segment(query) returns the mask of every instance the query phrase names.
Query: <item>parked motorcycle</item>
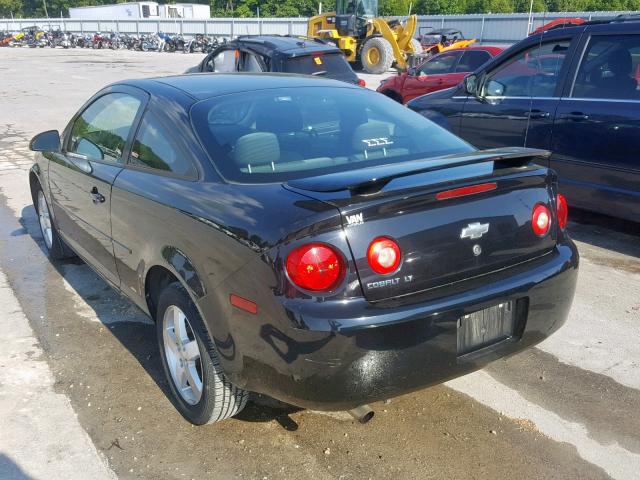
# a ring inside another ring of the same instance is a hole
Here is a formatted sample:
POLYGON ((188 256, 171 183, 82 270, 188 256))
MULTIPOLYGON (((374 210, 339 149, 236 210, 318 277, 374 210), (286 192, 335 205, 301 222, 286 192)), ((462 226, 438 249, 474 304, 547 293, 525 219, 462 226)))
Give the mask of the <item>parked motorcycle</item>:
POLYGON ((184 51, 186 42, 182 35, 173 35, 166 39, 164 46, 163 51, 168 52, 184 51))
POLYGON ((92 48, 97 49, 101 49, 109 45, 109 37, 101 34, 101 32, 97 32, 93 35, 92 42, 92 48))

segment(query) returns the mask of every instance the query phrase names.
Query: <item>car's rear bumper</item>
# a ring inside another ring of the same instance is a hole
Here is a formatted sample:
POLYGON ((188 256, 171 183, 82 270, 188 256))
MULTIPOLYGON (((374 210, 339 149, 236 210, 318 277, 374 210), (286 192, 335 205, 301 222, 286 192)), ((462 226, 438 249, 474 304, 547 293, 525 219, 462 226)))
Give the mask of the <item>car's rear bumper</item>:
POLYGON ((342 410, 416 390, 475 370, 498 358, 520 351, 545 339, 565 322, 573 298, 577 274, 578 254, 574 245, 569 242, 540 259, 479 280, 471 289, 414 303, 403 302, 371 304, 363 300, 339 302, 281 301, 287 320, 260 318, 248 314, 241 319, 235 314, 231 331, 220 345, 223 364, 232 381, 249 390, 259 392, 298 406, 320 410, 342 410), (516 301, 518 308, 516 335, 510 339, 464 356, 457 355, 457 320, 464 315, 510 300, 516 301), (224 345, 229 345, 229 339, 233 339, 233 356, 226 358, 224 345))

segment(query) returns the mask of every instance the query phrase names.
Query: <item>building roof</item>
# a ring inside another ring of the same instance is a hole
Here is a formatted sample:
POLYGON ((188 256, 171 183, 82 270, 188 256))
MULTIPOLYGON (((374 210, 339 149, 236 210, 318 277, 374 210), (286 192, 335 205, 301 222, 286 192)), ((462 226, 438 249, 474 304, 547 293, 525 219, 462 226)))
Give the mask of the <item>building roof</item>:
POLYGON ((98 8, 118 6, 125 5, 134 5, 149 4, 153 4, 158 5, 158 3, 154 1, 142 1, 138 2, 126 2, 110 4, 96 5, 89 6, 85 6, 69 7, 71 9, 85 9, 98 8))

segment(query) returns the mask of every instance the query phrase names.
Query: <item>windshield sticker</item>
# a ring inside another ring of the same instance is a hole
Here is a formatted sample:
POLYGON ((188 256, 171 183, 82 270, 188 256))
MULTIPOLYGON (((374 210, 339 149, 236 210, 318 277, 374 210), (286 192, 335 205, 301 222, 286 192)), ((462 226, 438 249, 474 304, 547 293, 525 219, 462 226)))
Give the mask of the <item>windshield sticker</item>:
POLYGON ((372 147, 383 146, 391 145, 395 142, 385 137, 379 137, 381 138, 363 139, 362 142, 365 143, 368 148, 372 147))

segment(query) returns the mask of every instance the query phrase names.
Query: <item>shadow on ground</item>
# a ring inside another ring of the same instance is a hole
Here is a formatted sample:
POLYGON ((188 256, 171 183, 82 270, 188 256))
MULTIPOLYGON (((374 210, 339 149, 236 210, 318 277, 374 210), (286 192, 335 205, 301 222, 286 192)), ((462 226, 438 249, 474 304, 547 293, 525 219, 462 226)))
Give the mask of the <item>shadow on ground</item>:
MULTIPOLYGON (((135 358, 166 396, 171 399, 170 389, 159 358, 160 352, 156 342, 155 325, 144 312, 140 310, 131 302, 101 279, 93 270, 78 257, 61 261, 49 260, 56 270, 89 307, 98 319, 120 342, 135 358)), ((296 431, 299 425, 288 415, 301 409, 260 394, 252 394, 248 405, 235 419, 247 422, 269 422, 275 419, 285 430, 296 431)), ((47 254, 34 207, 28 206, 23 208, 20 221, 23 227, 12 232, 11 236, 30 235, 45 257, 47 254)))

